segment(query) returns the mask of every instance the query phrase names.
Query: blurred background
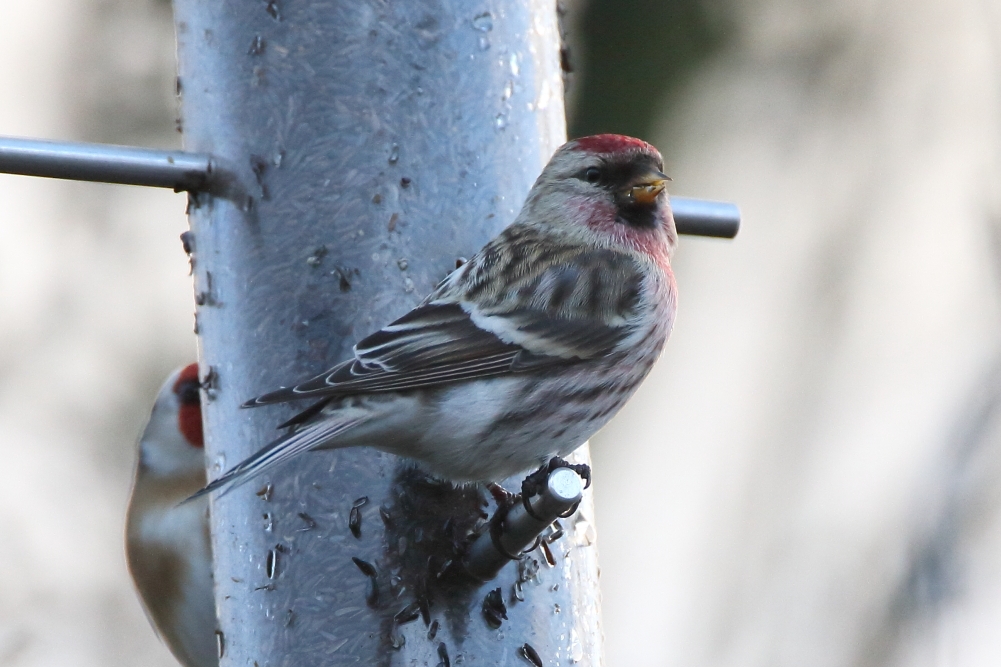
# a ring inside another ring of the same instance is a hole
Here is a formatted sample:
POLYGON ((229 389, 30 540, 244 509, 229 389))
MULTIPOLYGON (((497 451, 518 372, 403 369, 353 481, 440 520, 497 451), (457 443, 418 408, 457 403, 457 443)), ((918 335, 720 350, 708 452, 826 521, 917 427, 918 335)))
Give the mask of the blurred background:
MULTIPOLYGON (((663 150, 675 194, 737 201, 745 216, 736 242, 684 238, 675 260, 682 309, 666 355, 631 404, 596 438, 593 446, 607 665, 767 666, 1001 665, 1001 71, 1001 6, 986 0, 661 0, 580 0, 568 4, 571 74, 568 103, 571 136, 610 131, 643 136, 663 150)), ((0 497, 4 581, 0 588, 0 665, 176 665, 149 628, 126 573, 121 536, 136 441, 163 376, 195 357, 190 277, 178 235, 186 229, 184 196, 156 190, 0 176, 0 450, 6 463, 0 497)), ((0 134, 176 148, 172 12, 167 0, 37 0, 6 5, 0 28, 0 134)))

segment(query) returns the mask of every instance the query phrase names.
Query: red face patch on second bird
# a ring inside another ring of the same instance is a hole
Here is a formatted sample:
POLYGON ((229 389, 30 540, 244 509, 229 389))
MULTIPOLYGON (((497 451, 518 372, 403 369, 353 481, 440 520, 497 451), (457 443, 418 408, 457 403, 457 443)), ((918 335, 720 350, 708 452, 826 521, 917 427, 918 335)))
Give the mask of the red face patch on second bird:
POLYGON ((178 428, 188 443, 195 447, 201 448, 204 444, 203 435, 202 416, 200 406, 200 387, 198 365, 194 362, 183 369, 174 385, 173 390, 179 401, 178 418, 178 428))

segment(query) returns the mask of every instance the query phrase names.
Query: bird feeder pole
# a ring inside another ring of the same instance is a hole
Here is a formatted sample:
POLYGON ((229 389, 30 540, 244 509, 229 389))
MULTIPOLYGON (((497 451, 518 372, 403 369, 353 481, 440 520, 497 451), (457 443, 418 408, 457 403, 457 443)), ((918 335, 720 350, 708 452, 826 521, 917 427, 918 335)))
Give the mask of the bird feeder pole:
MULTIPOLYGON (((513 220, 540 169, 566 137, 557 17, 552 0, 426 1, 403 3, 174 0, 185 150, 222 159, 244 187, 245 197, 193 195, 189 210, 210 477, 218 474, 276 437, 275 425, 292 414, 292 407, 239 410, 242 401, 330 366, 348 356, 353 343, 411 309, 452 269, 513 220)), ((449 553, 482 523, 482 491, 436 485, 390 455, 361 448, 310 454, 211 503, 221 665, 507 665, 539 659, 543 665, 600 665, 601 645, 592 503, 588 490, 576 512, 543 536, 543 545, 487 582, 454 579, 449 553)))

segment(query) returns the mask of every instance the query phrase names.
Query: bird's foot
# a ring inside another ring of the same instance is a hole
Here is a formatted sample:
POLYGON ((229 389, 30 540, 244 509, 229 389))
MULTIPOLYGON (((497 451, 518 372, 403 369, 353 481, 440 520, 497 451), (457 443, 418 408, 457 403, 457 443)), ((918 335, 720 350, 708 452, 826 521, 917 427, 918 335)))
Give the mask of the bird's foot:
POLYGON ((517 500, 517 495, 507 490, 502 486, 494 482, 488 482, 485 486, 498 506, 498 508, 505 505, 509 507, 513 505, 517 500))
MULTIPOLYGON (((547 482, 549 475, 554 471, 560 468, 568 468, 578 474, 585 482, 585 489, 591 485, 591 474, 590 467, 586 464, 572 464, 561 458, 554 456, 548 463, 526 477, 522 483, 521 499, 527 512, 532 516, 537 518, 531 506, 530 498, 541 493, 547 482)), ((577 509, 576 505, 563 516, 570 516, 577 509)))
POLYGON ((503 531, 503 524, 509 512, 518 502, 519 496, 508 491, 496 483, 490 482, 486 486, 497 504, 497 508, 488 522, 491 539, 496 550, 513 560, 517 560, 520 556, 508 552, 500 538, 503 531))

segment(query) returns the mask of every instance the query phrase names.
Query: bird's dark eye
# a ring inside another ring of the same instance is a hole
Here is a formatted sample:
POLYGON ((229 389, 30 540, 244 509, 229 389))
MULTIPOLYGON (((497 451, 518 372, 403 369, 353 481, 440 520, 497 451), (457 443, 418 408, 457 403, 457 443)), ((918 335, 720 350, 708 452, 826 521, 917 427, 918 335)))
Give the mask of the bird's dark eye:
POLYGON ((181 405, 198 405, 200 402, 200 392, 199 394, 200 385, 198 379, 179 382, 175 388, 175 392, 181 405))
POLYGON ((601 177, 601 173, 599 169, 595 167, 589 167, 584 173, 584 179, 589 183, 596 183, 600 181, 601 177))

